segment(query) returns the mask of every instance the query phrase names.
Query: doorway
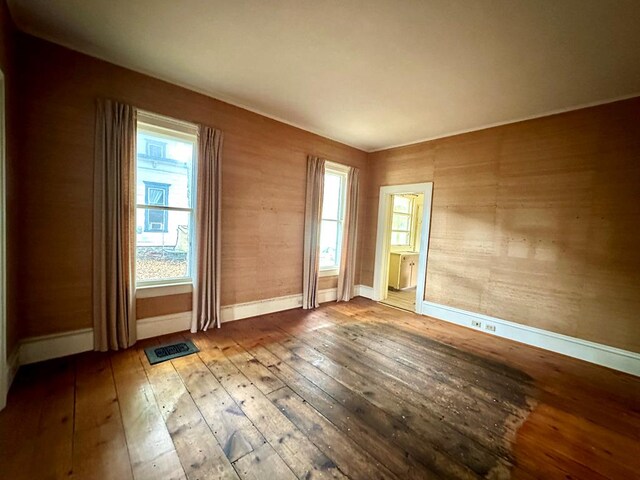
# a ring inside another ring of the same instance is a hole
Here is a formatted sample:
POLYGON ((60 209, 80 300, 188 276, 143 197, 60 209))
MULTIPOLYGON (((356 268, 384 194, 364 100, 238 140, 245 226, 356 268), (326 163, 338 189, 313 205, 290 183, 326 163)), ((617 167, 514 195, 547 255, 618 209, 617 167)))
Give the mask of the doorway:
POLYGON ((426 271, 433 184, 429 183, 380 187, 380 191, 374 275, 374 300, 404 310, 421 313, 426 280, 426 271))

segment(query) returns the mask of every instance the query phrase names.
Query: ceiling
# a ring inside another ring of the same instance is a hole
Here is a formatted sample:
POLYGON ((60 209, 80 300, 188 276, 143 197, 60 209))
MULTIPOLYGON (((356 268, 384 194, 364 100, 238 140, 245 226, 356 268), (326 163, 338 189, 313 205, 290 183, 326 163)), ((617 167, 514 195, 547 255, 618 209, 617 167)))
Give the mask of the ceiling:
POLYGON ((627 0, 180 0, 8 0, 10 11, 19 29, 73 49, 203 93, 367 151, 372 151, 640 94, 640 0, 627 0))

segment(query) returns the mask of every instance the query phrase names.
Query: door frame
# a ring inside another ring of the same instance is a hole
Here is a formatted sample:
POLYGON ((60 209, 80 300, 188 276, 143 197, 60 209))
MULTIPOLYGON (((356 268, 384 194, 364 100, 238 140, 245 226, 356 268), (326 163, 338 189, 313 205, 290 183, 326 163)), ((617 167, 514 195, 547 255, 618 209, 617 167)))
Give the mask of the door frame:
POLYGON ((433 182, 408 184, 380 187, 374 270, 373 300, 378 301, 384 300, 388 284, 388 259, 390 252, 390 243, 391 207, 392 196, 398 194, 424 194, 423 216, 420 243, 416 292, 416 313, 421 314, 426 282, 426 277, 432 203, 433 182))
POLYGON ((6 107, 5 90, 6 83, 3 71, 0 68, 0 410, 5 409, 8 391, 7 344, 7 335, 6 312, 7 299, 6 294, 6 130, 5 111, 6 107))

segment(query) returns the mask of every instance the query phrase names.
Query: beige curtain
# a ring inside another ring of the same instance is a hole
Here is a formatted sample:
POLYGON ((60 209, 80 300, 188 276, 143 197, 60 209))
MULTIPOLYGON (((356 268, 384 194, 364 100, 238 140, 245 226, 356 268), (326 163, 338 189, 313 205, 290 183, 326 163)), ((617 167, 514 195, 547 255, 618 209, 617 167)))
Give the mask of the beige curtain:
POLYGON ((307 173, 304 236, 303 277, 303 309, 310 309, 318 307, 319 249, 323 194, 324 186, 325 160, 310 155, 307 160, 307 173))
POLYGON ((341 256, 337 288, 337 301, 348 301, 354 297, 354 291, 356 260, 357 228, 358 220, 359 171, 357 168, 350 168, 347 177, 345 214, 343 228, 343 234, 341 256))
POLYGON ((221 131, 205 126, 200 126, 198 136, 198 160, 196 189, 197 193, 197 201, 196 208, 197 216, 195 242, 197 272, 194 279, 193 303, 191 331, 206 330, 212 325, 220 328, 220 291, 221 257, 221 155, 223 140, 223 135, 221 131))
POLYGON ((136 112, 134 107, 109 100, 99 99, 97 108, 94 179, 93 300, 94 335, 94 348, 101 351, 116 350, 134 345, 136 338, 134 251, 135 233, 135 174, 136 112))

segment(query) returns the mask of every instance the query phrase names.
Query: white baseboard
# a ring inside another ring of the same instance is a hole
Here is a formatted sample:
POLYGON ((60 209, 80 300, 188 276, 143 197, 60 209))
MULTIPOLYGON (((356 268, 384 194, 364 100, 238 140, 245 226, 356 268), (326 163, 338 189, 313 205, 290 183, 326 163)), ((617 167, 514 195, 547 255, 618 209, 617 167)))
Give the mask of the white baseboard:
MULTIPOLYGON (((18 365, 23 365, 93 350, 93 332, 91 328, 29 338, 22 340, 15 354, 15 361, 11 376, 6 378, 13 378, 18 365)), ((232 321, 275 312, 298 308, 302 305, 302 294, 292 295, 226 306, 221 309, 222 322, 232 321)), ((137 339, 145 339, 182 331, 190 330, 191 318, 191 312, 185 312, 137 320, 137 339)), ((336 300, 336 288, 319 290, 319 301, 322 303, 336 300)))
POLYGON ((20 364, 20 360, 19 356, 20 352, 19 346, 13 349, 13 351, 8 358, 6 367, 7 367, 6 379, 7 385, 7 393, 17 373, 20 364))
POLYGON ((365 298, 372 299, 373 301, 374 297, 374 291, 373 287, 368 286, 364 285, 356 285, 355 290, 356 297, 357 296, 361 296, 365 298))
POLYGON ((137 321, 137 338, 140 340, 178 332, 190 329, 192 315, 190 311, 142 319, 137 321))
POLYGON ((442 320, 522 343, 558 353, 634 375, 640 377, 640 354, 540 329, 452 307, 425 301, 422 306, 422 314, 442 320), (495 327, 495 331, 487 330, 487 325, 495 327), (480 326, 473 326, 471 321, 480 322, 480 326))
POLYGON ((23 365, 74 354, 94 349, 92 327, 73 331, 27 338, 22 340, 20 344, 19 360, 19 364, 23 365))
POLYGON ((5 371, 0 376, 0 381, 3 383, 0 386, 0 411, 4 409, 6 405, 7 397, 10 388, 17 372, 19 365, 19 349, 17 346, 8 357, 5 367, 5 371))
MULTIPOLYGON (((221 323, 238 320, 271 313, 298 308, 302 307, 302 294, 296 294, 279 297, 225 306, 221 307, 221 323)), ((337 288, 319 290, 318 295, 319 302, 323 303, 336 300, 337 296, 337 288)))

